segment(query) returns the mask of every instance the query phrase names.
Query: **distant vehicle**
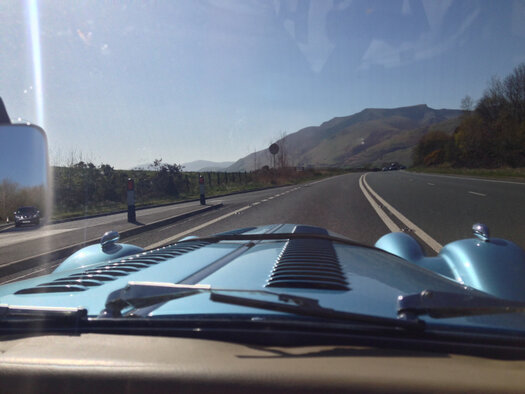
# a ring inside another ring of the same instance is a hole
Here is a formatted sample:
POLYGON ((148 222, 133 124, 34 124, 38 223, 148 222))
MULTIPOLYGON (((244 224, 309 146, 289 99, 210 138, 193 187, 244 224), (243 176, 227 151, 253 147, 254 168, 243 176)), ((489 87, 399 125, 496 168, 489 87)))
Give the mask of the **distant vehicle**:
POLYGON ((33 207, 21 207, 14 213, 15 223, 15 227, 19 227, 23 224, 29 224, 40 225, 40 212, 37 208, 33 207))

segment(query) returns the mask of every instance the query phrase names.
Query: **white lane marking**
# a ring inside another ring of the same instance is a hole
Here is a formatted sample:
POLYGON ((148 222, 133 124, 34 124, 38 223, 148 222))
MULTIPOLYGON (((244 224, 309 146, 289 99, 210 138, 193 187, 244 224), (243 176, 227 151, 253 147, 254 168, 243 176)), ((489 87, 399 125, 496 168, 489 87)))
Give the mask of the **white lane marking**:
POLYGON ((42 229, 25 231, 21 230, 17 230, 8 232, 1 233, 0 238, 0 247, 3 247, 27 241, 42 238, 48 237, 66 232, 74 231, 79 228, 61 229, 50 229, 45 227, 42 229))
POLYGON ((428 182, 427 183, 428 185, 433 186, 436 184, 428 182))
POLYGON ((333 178, 335 177, 328 177, 330 178, 325 178, 311 183, 307 184, 308 186, 317 184, 333 178))
POLYGON ((267 198, 269 199, 267 200, 271 200, 275 197, 271 196, 267 198))
POLYGON ((253 205, 251 206, 255 206, 260 204, 262 202, 256 202, 251 204, 253 205))
POLYGON ((60 265, 61 264, 53 264, 53 265, 42 268, 41 269, 33 270, 29 273, 22 275, 16 277, 11 279, 4 282, 2 282, 2 284, 6 284, 17 281, 39 272, 50 269, 53 269, 60 265))
POLYGON ((377 200, 384 206, 399 220, 407 227, 413 230, 415 234, 431 248, 436 252, 438 252, 442 249, 442 245, 435 240, 426 233, 420 228, 403 215, 383 199, 370 187, 366 181, 366 174, 362 176, 364 184, 377 200))
POLYGON ((513 184, 525 186, 525 182, 508 181, 500 180, 488 179, 478 178, 474 178, 466 176, 443 175, 438 174, 412 173, 413 175, 418 176, 430 176, 447 178, 451 178, 463 180, 467 180, 478 181, 487 182, 500 183, 513 184))
POLYGON ((157 248, 164 245, 177 240, 187 235, 194 233, 199 230, 206 227, 218 222, 231 216, 237 214, 250 208, 252 206, 247 206, 231 212, 192 228, 160 241, 149 245, 144 248, 147 249, 152 249, 157 248))
POLYGON ((269 200, 267 199, 263 199, 262 202, 267 202, 269 200))
POLYGON ((401 230, 386 214, 373 199, 365 188, 363 184, 363 180, 364 174, 359 179, 359 185, 364 195, 367 199, 373 208, 384 223, 391 232, 398 232, 401 230))
POLYGON ((486 195, 486 194, 470 191, 468 191, 468 193, 479 196, 481 196, 485 197, 486 195))
POLYGON ((181 223, 180 222, 169 226, 163 227, 157 230, 160 232, 164 231, 169 230, 176 226, 180 226, 181 223))

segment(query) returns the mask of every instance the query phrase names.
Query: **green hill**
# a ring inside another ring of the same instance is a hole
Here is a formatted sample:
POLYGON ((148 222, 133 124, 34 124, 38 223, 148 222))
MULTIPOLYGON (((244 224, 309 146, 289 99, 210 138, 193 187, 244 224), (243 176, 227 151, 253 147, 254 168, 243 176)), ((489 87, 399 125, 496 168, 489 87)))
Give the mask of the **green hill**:
MULTIPOLYGON (((383 162, 397 161, 407 165, 411 164, 411 152, 413 147, 426 132, 437 129, 452 133, 459 123, 460 110, 433 109, 423 104, 414 106, 389 109, 366 109, 354 115, 334 118, 318 126, 308 127, 286 136, 283 140, 277 141, 278 146, 283 147, 288 165, 311 166, 357 167, 367 165, 379 165, 383 162)), ((236 171, 253 170, 256 162, 258 168, 271 163, 271 155, 265 150, 248 155, 229 166, 228 171, 236 171)))

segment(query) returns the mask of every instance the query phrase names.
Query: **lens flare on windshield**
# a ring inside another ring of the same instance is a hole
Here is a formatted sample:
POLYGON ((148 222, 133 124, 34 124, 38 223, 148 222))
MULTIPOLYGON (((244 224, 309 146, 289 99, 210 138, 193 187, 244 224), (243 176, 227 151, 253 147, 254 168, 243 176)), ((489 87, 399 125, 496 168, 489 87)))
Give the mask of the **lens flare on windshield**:
MULTIPOLYGON (((39 13, 37 0, 27 0, 28 21, 30 34, 30 44, 32 56, 34 87, 34 94, 36 110, 36 124, 45 129, 44 114, 43 85, 42 70, 42 58, 40 36, 39 13)), ((47 162, 47 186, 44 198, 44 220, 48 221, 52 216, 53 186, 53 178, 52 169, 47 162)))
POLYGON ((34 90, 36 106, 37 124, 42 127, 45 127, 44 122, 43 96, 42 75, 42 60, 40 38, 40 31, 38 11, 38 5, 36 0, 28 0, 28 12, 30 33, 31 41, 32 57, 34 80, 34 90))

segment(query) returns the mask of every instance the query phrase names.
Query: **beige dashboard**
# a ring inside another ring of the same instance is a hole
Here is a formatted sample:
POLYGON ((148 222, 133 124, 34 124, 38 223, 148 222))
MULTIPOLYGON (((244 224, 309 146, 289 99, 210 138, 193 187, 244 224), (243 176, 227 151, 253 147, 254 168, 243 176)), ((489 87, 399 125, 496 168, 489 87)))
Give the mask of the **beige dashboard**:
POLYGON ((71 393, 128 392, 331 392, 337 391, 352 392, 520 392, 525 391, 525 361, 513 361, 467 356, 349 346, 265 347, 197 339, 119 335, 85 334, 79 336, 51 335, 17 339, 3 337, 0 342, 0 392, 67 392, 71 393))

